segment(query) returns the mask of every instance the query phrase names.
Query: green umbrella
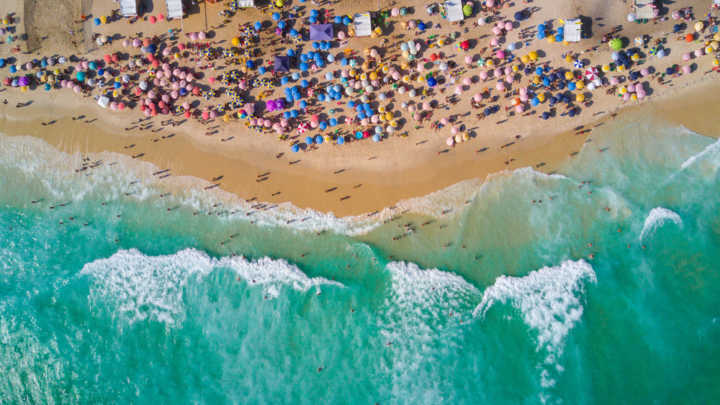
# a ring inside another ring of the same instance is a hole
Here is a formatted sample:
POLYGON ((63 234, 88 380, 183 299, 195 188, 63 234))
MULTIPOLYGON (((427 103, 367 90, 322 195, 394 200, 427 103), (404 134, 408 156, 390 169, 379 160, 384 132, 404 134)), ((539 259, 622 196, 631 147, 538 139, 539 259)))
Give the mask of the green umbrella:
POLYGON ((470 3, 468 3, 463 6, 463 13, 465 17, 468 17, 472 15, 473 7, 470 3))
POLYGON ((618 38, 613 38, 613 39, 609 41, 609 45, 612 50, 615 51, 622 49, 622 40, 618 38))

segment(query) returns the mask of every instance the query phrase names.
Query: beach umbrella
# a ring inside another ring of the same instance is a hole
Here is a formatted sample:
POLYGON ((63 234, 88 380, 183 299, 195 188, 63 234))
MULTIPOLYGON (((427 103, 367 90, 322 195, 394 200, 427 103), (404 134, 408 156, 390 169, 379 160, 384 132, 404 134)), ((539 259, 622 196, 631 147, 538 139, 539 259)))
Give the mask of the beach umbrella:
POLYGON ((299 150, 299 145, 297 144, 293 144, 291 147, 291 151, 294 152, 298 152, 299 150))
POLYGON ((622 50, 622 40, 619 38, 614 38, 609 41, 609 47, 614 51, 619 51, 621 48, 622 50))

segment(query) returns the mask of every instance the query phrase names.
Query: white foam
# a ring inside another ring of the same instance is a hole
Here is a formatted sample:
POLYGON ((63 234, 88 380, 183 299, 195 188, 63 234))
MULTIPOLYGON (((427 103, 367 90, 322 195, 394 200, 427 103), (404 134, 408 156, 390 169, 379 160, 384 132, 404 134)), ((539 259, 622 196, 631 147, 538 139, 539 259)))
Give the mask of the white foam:
POLYGON ((710 155, 712 155, 720 151, 720 139, 715 142, 707 146, 700 152, 692 156, 684 161, 681 165, 681 170, 685 170, 696 162, 710 155))
POLYGON ((300 291, 306 291, 313 287, 319 289, 321 285, 343 286, 342 284, 322 278, 310 278, 295 266, 284 261, 267 258, 251 261, 239 256, 216 259, 194 249, 186 249, 171 255, 161 256, 147 256, 135 249, 119 251, 109 258, 96 260, 84 266, 80 274, 92 276, 95 281, 92 293, 102 297, 109 297, 117 303, 119 312, 132 321, 141 320, 149 317, 171 324, 183 316, 182 296, 185 285, 193 277, 202 277, 217 268, 229 268, 251 285, 264 286, 266 296, 277 297, 283 284, 300 291))
POLYGON ((390 276, 390 285, 380 312, 379 321, 380 335, 382 339, 381 345, 389 344, 381 369, 387 376, 394 401, 409 402, 414 403, 452 401, 447 395, 448 390, 443 385, 447 383, 440 375, 440 371, 436 366, 428 364, 438 348, 461 346, 462 333, 461 324, 471 319, 471 311, 481 295, 476 288, 461 277, 450 273, 435 269, 424 270, 414 263, 398 262, 387 263, 386 269, 390 276))
POLYGON ((557 360, 562 356, 565 339, 570 331, 581 318, 583 313, 583 306, 579 297, 584 291, 585 282, 596 283, 596 276, 591 266, 583 260, 578 261, 566 261, 555 267, 545 267, 534 271, 523 277, 499 276, 493 284, 484 291, 481 303, 474 310, 475 315, 483 317, 494 304, 509 302, 520 311, 523 321, 538 334, 536 351, 545 353, 541 383, 545 388, 554 385, 555 381, 552 377, 552 373, 562 371, 558 368, 557 360))
POLYGON ((682 219, 678 214, 671 210, 661 207, 656 207, 651 210, 645 220, 640 235, 640 240, 644 239, 648 235, 654 232, 659 227, 663 226, 668 221, 669 221, 677 225, 682 225, 682 219))

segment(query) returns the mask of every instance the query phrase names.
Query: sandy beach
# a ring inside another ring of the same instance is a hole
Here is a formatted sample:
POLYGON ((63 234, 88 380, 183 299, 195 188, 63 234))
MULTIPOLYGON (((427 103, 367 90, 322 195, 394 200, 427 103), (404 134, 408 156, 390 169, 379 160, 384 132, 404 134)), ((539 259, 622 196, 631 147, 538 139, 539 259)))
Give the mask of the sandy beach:
MULTIPOLYGON (((453 94, 453 85, 427 96, 415 97, 432 103, 432 118, 419 122, 397 104, 416 101, 407 95, 396 92, 384 103, 401 123, 401 128, 378 143, 369 139, 338 145, 325 143, 294 154, 290 149, 292 139, 280 139, 272 133, 257 134, 236 118, 226 122, 219 118, 207 122, 193 118, 185 121, 181 115, 164 114, 146 118, 136 109, 116 112, 100 108, 92 97, 82 97, 68 89, 23 91, 5 87, 0 97, 9 103, 0 105, 0 132, 10 135, 29 135, 41 138, 61 151, 88 154, 107 151, 125 154, 150 162, 173 176, 192 176, 207 180, 209 189, 216 187, 233 193, 246 200, 275 203, 290 202, 296 206, 344 216, 372 213, 406 199, 425 195, 467 179, 483 179, 493 173, 527 167, 550 173, 592 140, 592 129, 621 113, 651 115, 708 136, 718 136, 710 118, 720 112, 712 54, 683 61, 684 54, 703 46, 704 40, 713 36, 708 30, 698 33, 697 42, 681 40, 682 34, 692 31, 692 24, 681 34, 671 34, 677 21, 670 18, 645 24, 627 23, 626 18, 631 6, 622 1, 604 2, 537 2, 517 4, 497 10, 500 21, 511 20, 514 13, 528 8, 534 10, 529 18, 505 35, 505 42, 528 42, 515 52, 520 55, 537 49, 544 55, 539 62, 566 69, 574 68, 562 55, 571 52, 588 66, 608 64, 612 59, 607 44, 600 44, 599 37, 622 24, 621 36, 631 40, 641 34, 667 39, 668 55, 661 59, 648 56, 636 69, 650 65, 659 73, 671 66, 695 64, 692 73, 668 75, 661 84, 657 74, 639 80, 649 93, 642 102, 622 99, 606 85, 586 93, 588 102, 577 103, 582 111, 574 117, 564 116, 559 108, 554 119, 540 120, 537 114, 548 109, 544 103, 521 112, 512 108, 519 86, 512 84, 512 94, 495 90, 495 80, 483 81, 476 76, 485 69, 463 63, 464 55, 487 58, 495 52, 489 44, 493 24, 474 26, 478 16, 493 15, 482 11, 464 21, 464 26, 452 25, 438 16, 428 17, 421 2, 402 3, 397 6, 414 7, 414 13, 393 19, 390 28, 379 38, 350 38, 347 45, 357 50, 380 45, 383 38, 389 38, 385 59, 400 55, 397 43, 413 37, 416 31, 404 29, 401 23, 419 19, 441 24, 428 35, 444 36, 459 30, 459 40, 470 39, 477 43, 467 53, 456 48, 457 42, 424 50, 424 58, 437 51, 458 67, 444 76, 472 79, 453 104, 445 99, 453 94), (559 18, 572 18, 579 15, 592 17, 592 37, 573 44, 565 45, 533 39, 519 40, 524 28, 559 18), (474 93, 489 93, 500 111, 480 120, 470 104, 474 93), (446 145, 453 125, 469 138, 452 146, 446 145), (453 121, 442 129, 432 129, 432 122, 445 117, 453 121)), ((3 6, 2 13, 17 12, 21 24, 26 21, 46 27, 31 34, 25 46, 33 53, 15 55, 20 62, 52 54, 74 54, 91 61, 111 52, 127 52, 118 39, 111 45, 97 46, 89 33, 105 35, 116 33, 129 37, 159 35, 171 28, 180 28, 180 22, 117 21, 97 26, 90 23, 94 16, 110 15, 117 4, 111 1, 65 1, 61 18, 77 21, 88 6, 93 17, 64 34, 50 19, 51 14, 29 1, 3 6)), ((271 12, 252 9, 239 12, 227 24, 218 14, 222 4, 201 5, 200 11, 185 18, 181 24, 185 32, 205 31, 205 18, 213 40, 225 42, 236 34, 239 23, 270 20, 271 12)), ((354 14, 374 6, 344 1, 326 7, 335 15, 354 14)), ((697 21, 709 10, 709 1, 691 1, 683 7, 694 6, 697 21)), ((326 115, 345 116, 349 112, 343 101, 340 112, 331 113, 329 104, 314 107, 326 115)), ((151 16, 166 12, 163 2, 156 1, 151 16)), ((209 85, 208 78, 223 70, 206 71, 200 82, 209 85)), ((263 59, 282 52, 287 46, 277 45, 263 59)), ((269 97, 282 97, 281 85, 269 97)), ((610 72, 605 77, 626 76, 621 72, 610 72)), ((3 44, 0 48, 6 55, 11 45, 3 44)), ((519 78, 523 85, 530 82, 530 76, 519 78)), ((413 83, 414 88, 423 89, 423 83, 413 83)), ((666 16, 679 7, 673 5, 666 16)), ((319 71, 311 76, 322 79, 319 71)), ((292 133, 299 142, 304 138, 292 133)), ((322 132, 309 131, 313 136, 322 132)))

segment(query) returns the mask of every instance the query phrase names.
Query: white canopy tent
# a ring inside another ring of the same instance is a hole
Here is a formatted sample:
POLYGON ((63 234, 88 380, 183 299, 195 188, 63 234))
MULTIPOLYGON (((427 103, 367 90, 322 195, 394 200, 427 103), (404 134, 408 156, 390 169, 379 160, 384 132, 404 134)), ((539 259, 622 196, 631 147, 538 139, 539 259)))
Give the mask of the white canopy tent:
POLYGON ((579 42, 582 37, 582 23, 580 19, 570 19, 565 22, 564 29, 564 40, 570 42, 579 42))
POLYGON ((370 36, 372 32, 372 28, 371 17, 369 12, 365 12, 363 13, 359 13, 354 15, 355 36, 359 37, 370 36))
POLYGON ((255 5, 254 0, 238 0, 237 3, 238 7, 245 8, 255 7, 255 5))
POLYGON ((182 0, 166 0, 167 10, 167 19, 183 19, 183 7, 182 0))
POLYGON ((655 19, 658 15, 658 11, 654 0, 634 0, 635 15, 637 19, 655 19))
POLYGON ((109 104, 110 101, 108 97, 104 96, 102 96, 98 98, 97 103, 103 108, 107 108, 109 104))
POLYGON ((462 21, 464 18, 461 1, 459 0, 449 0, 444 2, 444 6, 446 13, 447 19, 451 22, 462 21))
POLYGON ((120 14, 124 17, 132 17, 137 16, 137 0, 120 0, 120 14))

